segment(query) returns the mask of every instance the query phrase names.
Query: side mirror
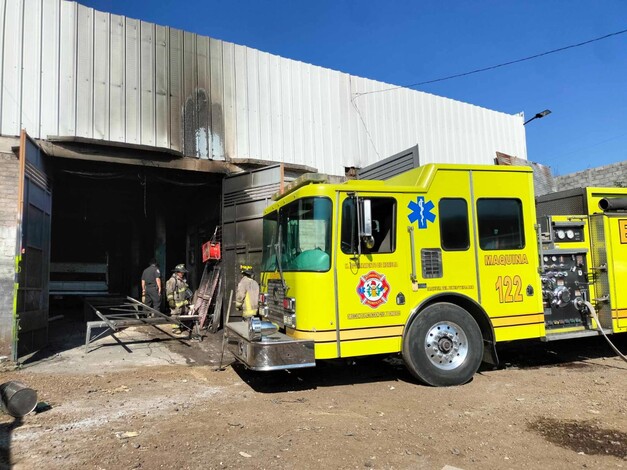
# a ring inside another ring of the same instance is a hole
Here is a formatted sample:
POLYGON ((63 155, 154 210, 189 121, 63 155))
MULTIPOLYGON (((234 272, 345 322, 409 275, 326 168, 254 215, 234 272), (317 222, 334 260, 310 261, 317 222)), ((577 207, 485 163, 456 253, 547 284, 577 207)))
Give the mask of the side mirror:
POLYGON ((372 224, 371 201, 368 199, 362 199, 358 199, 359 209, 359 234, 360 238, 367 237, 372 237, 372 224))

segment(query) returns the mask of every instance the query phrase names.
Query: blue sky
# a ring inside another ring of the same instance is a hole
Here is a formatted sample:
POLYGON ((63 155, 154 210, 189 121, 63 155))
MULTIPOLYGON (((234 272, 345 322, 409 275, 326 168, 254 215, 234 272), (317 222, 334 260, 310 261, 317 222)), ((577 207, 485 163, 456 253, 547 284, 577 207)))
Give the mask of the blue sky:
MULTIPOLYGON (((458 1, 386 0, 318 0, 306 2, 297 0, 178 0, 78 0, 82 4, 106 11, 194 32, 290 58, 397 85, 405 85, 448 76, 519 59, 627 29, 627 1, 621 0, 537 0, 515 1, 493 0, 458 1)), ((601 41, 495 70, 422 86, 416 89, 511 114, 523 111, 528 118, 548 107, 553 114, 526 125, 528 159, 550 166, 557 175, 627 160, 627 34, 621 34, 601 41)))

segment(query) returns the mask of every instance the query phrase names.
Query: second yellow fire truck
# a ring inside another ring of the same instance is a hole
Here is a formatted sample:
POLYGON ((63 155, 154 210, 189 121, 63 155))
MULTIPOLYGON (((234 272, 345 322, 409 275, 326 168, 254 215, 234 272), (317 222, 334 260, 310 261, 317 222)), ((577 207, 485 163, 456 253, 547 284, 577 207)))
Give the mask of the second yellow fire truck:
POLYGON ((261 269, 261 320, 227 324, 228 346, 237 359, 255 371, 315 366, 317 360, 399 352, 410 372, 420 381, 437 387, 469 382, 483 361, 497 364, 496 343, 524 339, 555 340, 627 331, 627 190, 622 188, 586 188, 564 199, 552 198, 536 207, 531 168, 428 164, 384 181, 352 181, 331 185, 319 174, 297 180, 266 209, 263 221, 264 254, 261 269))

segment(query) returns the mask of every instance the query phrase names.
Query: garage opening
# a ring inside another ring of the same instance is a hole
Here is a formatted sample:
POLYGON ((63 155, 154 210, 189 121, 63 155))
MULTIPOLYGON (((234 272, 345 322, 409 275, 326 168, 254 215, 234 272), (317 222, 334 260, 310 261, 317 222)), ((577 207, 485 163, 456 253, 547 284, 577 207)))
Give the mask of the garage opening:
POLYGON ((53 167, 53 184, 51 241, 50 254, 50 319, 49 340, 53 347, 67 341, 80 344, 84 339, 84 323, 87 319, 82 300, 89 297, 114 296, 140 298, 140 283, 142 271, 154 256, 158 261, 164 286, 176 264, 185 263, 189 271, 188 280, 193 290, 198 287, 204 267, 201 250, 202 244, 211 239, 220 221, 222 175, 209 173, 63 159, 55 159, 53 167))

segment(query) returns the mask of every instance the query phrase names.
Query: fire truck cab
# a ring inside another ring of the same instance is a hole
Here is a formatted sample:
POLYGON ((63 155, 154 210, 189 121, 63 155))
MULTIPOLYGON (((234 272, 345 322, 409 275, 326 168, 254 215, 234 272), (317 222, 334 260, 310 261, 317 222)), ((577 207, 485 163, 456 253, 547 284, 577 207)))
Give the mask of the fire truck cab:
POLYGON ((428 164, 384 181, 355 180, 332 185, 318 174, 295 181, 264 213, 260 319, 227 325, 228 346, 237 359, 255 371, 315 366, 317 360, 399 352, 410 372, 419 380, 433 386, 458 385, 470 380, 483 361, 497 364, 496 342, 536 338, 545 341, 557 339, 627 331, 627 290, 618 287, 627 280, 627 235, 626 190, 621 188, 589 189, 585 194, 587 212, 578 214, 544 214, 537 220, 531 167, 428 164), (598 322, 590 313, 590 309, 598 311, 598 322))

